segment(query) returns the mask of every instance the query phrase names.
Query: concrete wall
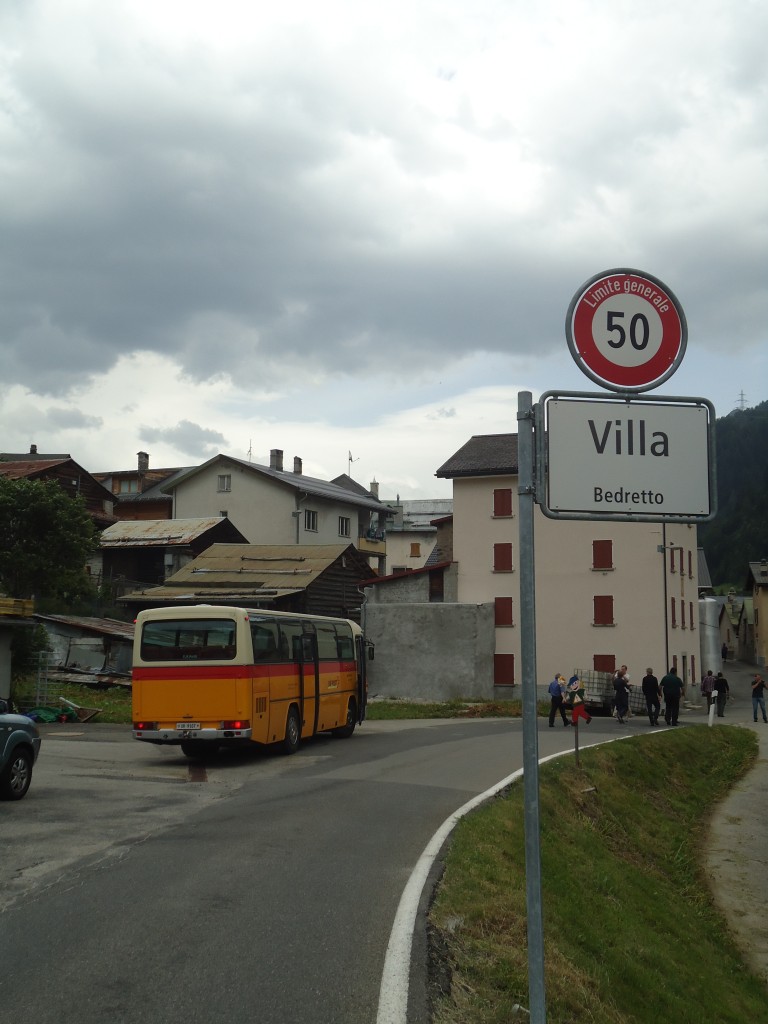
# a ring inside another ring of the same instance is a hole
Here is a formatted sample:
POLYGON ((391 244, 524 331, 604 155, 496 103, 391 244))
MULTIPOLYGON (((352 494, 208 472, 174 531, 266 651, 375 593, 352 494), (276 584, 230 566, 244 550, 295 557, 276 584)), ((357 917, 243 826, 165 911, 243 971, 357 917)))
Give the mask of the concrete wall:
POLYGON ((374 696, 432 700, 443 700, 461 697, 493 699, 494 608, 492 604, 468 605, 439 603, 409 604, 383 604, 366 605, 364 626, 367 637, 375 643, 375 660, 369 663, 369 695, 374 696))

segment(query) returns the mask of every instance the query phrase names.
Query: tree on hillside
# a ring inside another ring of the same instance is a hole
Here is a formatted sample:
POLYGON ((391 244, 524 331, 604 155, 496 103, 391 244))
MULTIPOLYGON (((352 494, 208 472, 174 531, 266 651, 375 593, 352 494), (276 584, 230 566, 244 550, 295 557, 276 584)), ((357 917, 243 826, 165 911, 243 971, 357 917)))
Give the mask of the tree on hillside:
POLYGON ((7 596, 21 598, 53 598, 73 602, 91 590, 85 567, 87 556, 98 547, 94 527, 82 497, 70 498, 55 481, 13 480, 0 476, 0 588, 7 596))
POLYGON ((749 562, 768 556, 768 406, 768 401, 749 409, 735 411, 716 421, 716 450, 718 513, 712 522, 701 524, 698 531, 699 544, 704 548, 712 579, 715 584, 730 584, 739 590, 745 585, 749 562))

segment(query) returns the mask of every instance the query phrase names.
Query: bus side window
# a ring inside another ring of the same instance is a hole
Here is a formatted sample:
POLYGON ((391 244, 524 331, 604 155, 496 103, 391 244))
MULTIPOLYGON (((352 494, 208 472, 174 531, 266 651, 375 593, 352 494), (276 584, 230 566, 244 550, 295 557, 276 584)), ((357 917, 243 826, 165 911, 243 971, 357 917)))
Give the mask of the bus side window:
POLYGON ((275 623, 255 623, 251 622, 251 630, 253 645, 254 661, 278 661, 277 627, 275 623))
POLYGON ((302 627, 301 622, 281 620, 279 623, 280 631, 280 648, 282 660, 296 662, 300 660, 300 639, 302 632, 302 627), (297 648, 297 641, 299 641, 299 645, 297 648))
POLYGON ((338 659, 342 661, 354 661, 354 646, 352 636, 342 634, 337 636, 337 649, 338 659))

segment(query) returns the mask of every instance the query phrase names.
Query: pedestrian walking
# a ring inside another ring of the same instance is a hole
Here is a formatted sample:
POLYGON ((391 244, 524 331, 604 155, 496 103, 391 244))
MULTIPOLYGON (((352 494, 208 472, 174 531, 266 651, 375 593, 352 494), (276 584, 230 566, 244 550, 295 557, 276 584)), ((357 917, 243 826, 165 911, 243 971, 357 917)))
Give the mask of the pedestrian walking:
POLYGON ((763 721, 768 723, 768 718, 766 715, 765 696, 764 698, 765 683, 759 673, 756 673, 752 685, 752 694, 753 716, 755 723, 757 720, 758 707, 761 709, 763 721))
POLYGON ((676 672, 674 664, 662 679, 660 684, 665 701, 665 721, 667 725, 678 726, 679 707, 684 688, 684 684, 676 672))
POLYGON ((650 724, 652 727, 658 725, 658 719, 660 712, 660 703, 661 691, 658 679, 653 673, 652 668, 648 667, 641 684, 642 690, 645 697, 650 724))
POLYGON ((556 674, 554 679, 549 685, 548 690, 551 700, 549 715, 549 727, 554 727, 556 717, 559 712, 564 726, 570 726, 570 722, 568 719, 565 708, 566 690, 564 677, 560 674, 556 674))
POLYGON ((628 716, 629 708, 629 683, 626 675, 627 669, 627 665, 622 665, 620 669, 615 672, 613 678, 614 698, 617 720, 623 725, 628 716))
POLYGON ((578 727, 578 721, 583 718, 588 725, 592 719, 588 712, 584 698, 585 692, 583 684, 578 676, 574 675, 569 680, 567 689, 569 698, 572 706, 572 719, 571 723, 574 727, 578 727))
POLYGON ((725 708, 726 704, 729 699, 729 685, 727 680, 719 670, 715 682, 715 689, 717 693, 716 704, 718 717, 724 717, 725 708))
POLYGON ((702 678, 701 685, 701 690, 702 698, 706 697, 706 710, 708 711, 712 704, 713 699, 712 695, 715 688, 715 676, 709 668, 702 678))
POLYGON ((721 659, 724 663, 727 661, 728 649, 727 645, 724 641, 721 648, 721 659))

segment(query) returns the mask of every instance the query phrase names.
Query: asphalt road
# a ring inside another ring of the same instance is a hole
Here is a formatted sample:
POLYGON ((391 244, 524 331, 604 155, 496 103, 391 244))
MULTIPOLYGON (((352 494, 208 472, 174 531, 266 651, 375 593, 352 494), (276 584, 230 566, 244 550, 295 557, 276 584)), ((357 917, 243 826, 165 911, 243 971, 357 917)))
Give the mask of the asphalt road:
MULTIPOLYGON (((200 1024, 218 1020, 267 1024, 367 1024, 375 1021, 384 955, 401 892, 418 857, 439 825, 466 801, 522 766, 522 723, 503 720, 367 723, 348 741, 317 737, 291 758, 261 751, 227 752, 205 769, 189 763, 176 749, 137 744, 124 727, 63 725, 47 727, 30 792, 21 803, 0 804, 2 883, 0 887, 0 1002, 5 1020, 33 1019, 39 1024, 102 1024, 107 1021, 200 1024)), ((539 733, 540 756, 573 745, 572 729, 547 729, 545 720, 539 733)), ((427 1020, 423 981, 417 972, 412 984, 412 1024, 427 1020)), ((594 719, 589 739, 616 733, 616 723, 594 719)))

